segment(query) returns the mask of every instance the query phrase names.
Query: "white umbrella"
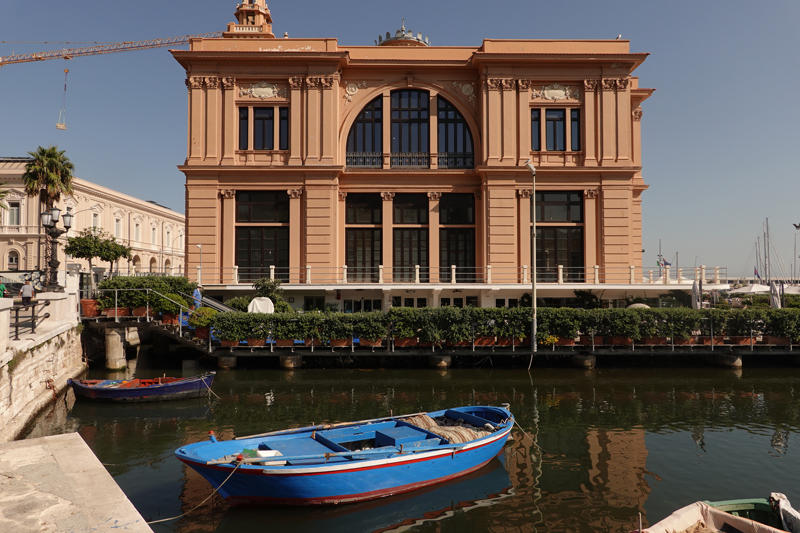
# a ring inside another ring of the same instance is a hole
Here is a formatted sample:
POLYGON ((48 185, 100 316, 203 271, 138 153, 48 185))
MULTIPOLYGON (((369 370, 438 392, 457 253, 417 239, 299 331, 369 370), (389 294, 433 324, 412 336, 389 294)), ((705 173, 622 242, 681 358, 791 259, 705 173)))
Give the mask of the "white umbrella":
POLYGON ((650 308, 650 306, 643 303, 634 303, 628 306, 626 307, 628 308, 650 308))
POLYGON ((695 280, 692 286, 691 299, 692 308, 697 309, 701 308, 702 303, 701 302, 701 296, 698 282, 695 280))
POLYGON ((727 291, 732 294, 747 294, 762 293, 769 292, 769 287, 764 285, 758 284, 754 284, 750 285, 746 285, 742 287, 734 289, 727 291))
POLYGON ((788 286, 784 286, 784 294, 789 294, 796 295, 800 294, 800 286, 796 285, 790 285, 788 286))
POLYGON ((270 314, 274 313, 274 305, 271 299, 266 297, 257 297, 252 300, 248 305, 248 313, 261 313, 270 314))
POLYGON ((777 309, 781 308, 781 300, 777 285, 775 282, 770 282, 770 307, 777 309))

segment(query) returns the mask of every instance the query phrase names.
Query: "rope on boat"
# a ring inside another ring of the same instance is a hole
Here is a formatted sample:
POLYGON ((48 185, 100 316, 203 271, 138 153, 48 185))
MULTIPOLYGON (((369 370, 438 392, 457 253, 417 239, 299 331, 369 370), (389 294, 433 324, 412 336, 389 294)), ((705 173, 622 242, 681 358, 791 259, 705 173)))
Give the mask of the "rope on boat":
POLYGON ((539 446, 537 442, 532 439, 517 421, 515 417, 514 422, 516 425, 538 450, 540 454, 544 453, 548 453, 539 446))
POLYGON ((243 463, 237 463, 235 467, 224 481, 204 500, 199 504, 190 510, 183 514, 168 518, 153 521, 145 522, 148 524, 152 524, 164 522, 174 520, 182 517, 187 515, 191 513, 203 505, 221 489, 225 484, 232 476, 235 472, 243 463))
POLYGON ((220 400, 222 399, 215 393, 212 390, 206 382, 205 380, 201 380, 202 382, 206 387, 208 390, 210 396, 212 394, 220 400))

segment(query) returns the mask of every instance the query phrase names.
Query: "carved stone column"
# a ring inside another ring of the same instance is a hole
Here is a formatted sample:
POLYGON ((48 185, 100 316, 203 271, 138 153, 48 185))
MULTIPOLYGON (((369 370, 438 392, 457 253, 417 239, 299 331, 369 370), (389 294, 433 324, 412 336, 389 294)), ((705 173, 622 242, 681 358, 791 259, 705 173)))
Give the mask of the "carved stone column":
POLYGON ((518 251, 519 257, 518 266, 521 270, 522 266, 527 265, 529 274, 532 270, 531 259, 532 259, 531 246, 531 201, 532 189, 517 190, 518 200, 518 251))
POLYGON ((485 90, 487 94, 486 103, 487 103, 485 117, 486 122, 485 129, 488 140, 488 148, 487 159, 490 164, 498 164, 502 157, 502 129, 503 125, 500 88, 502 79, 488 78, 486 81, 485 90))
POLYGON ((517 80, 518 94, 518 108, 517 113, 519 118, 518 123, 518 132, 519 144, 517 154, 517 166, 523 166, 530 156, 532 149, 531 137, 530 104, 531 99, 530 95, 531 81, 526 79, 517 80))
POLYGON ((391 283, 393 278, 393 204, 394 192, 382 192, 381 196, 383 200, 382 205, 382 264, 384 268, 384 283, 391 283))
POLYGON ((223 283, 233 283, 233 267, 236 263, 235 260, 236 230, 235 221, 236 205, 235 201, 236 191, 233 189, 220 190, 221 205, 221 230, 219 234, 221 255, 221 270, 220 281, 223 283))
POLYGON ((586 279, 589 280, 593 279, 593 267, 600 264, 600 255, 598 235, 598 226, 599 222, 597 205, 599 193, 599 189, 586 189, 584 193, 584 258, 586 279))
POLYGON ((219 78, 214 76, 204 78, 206 90, 206 113, 205 160, 210 163, 217 163, 219 159, 221 139, 221 110, 219 88, 220 85, 219 78))
POLYGON ((188 160, 201 161, 203 157, 204 139, 204 131, 205 125, 204 121, 203 94, 203 77, 190 77, 185 81, 189 91, 189 130, 188 134, 189 140, 188 160))
POLYGON ((304 159, 306 165, 320 163, 321 143, 321 96, 322 78, 318 77, 306 77, 307 109, 307 113, 305 123, 306 132, 305 136, 306 152, 304 159))
POLYGON ((302 95, 302 87, 303 79, 300 77, 289 77, 290 97, 290 142, 289 147, 290 151, 289 158, 289 165, 302 165, 302 158, 301 147, 302 133, 306 130, 301 122, 303 102, 302 95))
POLYGON ((222 108, 223 120, 223 125, 222 130, 223 134, 222 165, 233 165, 235 161, 235 153, 238 131, 238 113, 235 104, 235 79, 232 77, 222 77, 221 81, 223 96, 222 108))
POLYGON ((334 96, 339 94, 339 83, 340 77, 338 73, 327 77, 320 78, 321 94, 321 113, 322 117, 321 122, 321 163, 331 165, 334 163, 334 154, 337 152, 336 147, 338 116, 338 99, 334 96))
MULTIPOLYGON (((437 191, 432 191, 427 194, 429 199, 428 204, 429 211, 428 215, 429 225, 429 234, 428 238, 429 246, 429 256, 428 260, 430 269, 430 283, 438 283, 440 279, 439 269, 440 265, 440 236, 439 203, 442 193, 437 191)), ((438 302, 431 305, 438 307, 438 302)))
POLYGON ((630 86, 630 78, 621 78, 616 80, 616 96, 618 128, 617 129, 617 145, 618 147, 616 161, 625 164, 629 164, 631 159, 631 121, 629 118, 631 115, 631 106, 629 86, 630 86))
POLYGON ((290 222, 289 226, 290 230, 289 239, 289 266, 290 270, 289 283, 300 283, 300 271, 303 266, 302 262, 304 242, 302 238, 304 231, 302 220, 302 189, 291 189, 287 191, 289 198, 289 216, 290 222))
POLYGON ((502 118, 503 116, 502 131, 502 159, 504 164, 510 166, 516 166, 517 144, 517 125, 520 120, 516 104, 517 100, 516 82, 514 79, 504 78, 501 82, 502 118))
POLYGON ((584 81, 584 122, 583 129, 585 133, 584 154, 584 166, 597 166, 597 149, 596 145, 597 141, 595 133, 598 118, 596 101, 597 97, 596 93, 599 83, 597 79, 588 79, 584 81))
POLYGON ((600 126, 601 138, 601 160, 603 165, 609 165, 615 163, 617 149, 616 126, 617 117, 616 102, 616 79, 601 79, 601 86, 600 126))

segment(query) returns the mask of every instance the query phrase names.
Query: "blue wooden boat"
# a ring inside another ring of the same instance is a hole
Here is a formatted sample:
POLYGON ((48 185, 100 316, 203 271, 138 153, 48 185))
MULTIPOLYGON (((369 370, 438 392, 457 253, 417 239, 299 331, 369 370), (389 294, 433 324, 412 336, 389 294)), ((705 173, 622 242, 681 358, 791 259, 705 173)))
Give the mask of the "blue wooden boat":
POLYGON ((232 505, 246 504, 309 505, 351 503, 390 496, 457 478, 480 469, 501 451, 515 422, 513 416, 506 408, 486 406, 471 406, 410 415, 331 425, 313 426, 221 441, 211 434, 209 440, 180 447, 175 456, 201 474, 232 505))
POLYGON ((202 375, 186 378, 165 377, 150 379, 118 380, 68 380, 77 397, 100 401, 123 402, 144 402, 174 400, 200 397, 208 395, 216 372, 209 372, 202 375))

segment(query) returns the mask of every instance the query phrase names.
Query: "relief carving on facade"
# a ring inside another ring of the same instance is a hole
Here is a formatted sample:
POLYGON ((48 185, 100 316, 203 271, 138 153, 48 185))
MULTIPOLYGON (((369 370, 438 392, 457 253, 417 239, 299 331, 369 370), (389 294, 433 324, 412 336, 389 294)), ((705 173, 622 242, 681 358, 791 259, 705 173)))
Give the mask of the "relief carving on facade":
POLYGON ((626 90, 628 87, 630 83, 630 79, 628 78, 621 78, 616 80, 616 86, 618 90, 626 90))
POLYGON ((616 87, 616 80, 614 79, 603 79, 602 82, 602 89, 608 91, 614 90, 616 87))
POLYGON ((235 78, 233 77, 223 77, 222 79, 221 77, 222 85, 223 89, 230 89, 234 88, 235 84, 235 78))
POLYGON ((476 100, 475 90, 472 83, 464 83, 453 81, 452 85, 455 91, 460 92, 474 105, 476 100))
POLYGON ((249 88, 240 87, 239 96, 249 96, 253 98, 265 99, 272 98, 287 98, 287 91, 285 88, 281 89, 276 85, 272 83, 262 81, 255 84, 250 84, 249 88))
POLYGON ((541 92, 535 91, 532 92, 532 98, 538 98, 540 97, 547 100, 557 101, 562 100, 580 100, 580 93, 576 90, 570 87, 561 85, 556 83, 546 86, 542 86, 541 92))
POLYGON ((643 113, 643 112, 640 106, 632 111, 632 116, 634 121, 640 121, 642 117, 643 113))
POLYGON ((532 193, 532 189, 521 189, 517 191, 519 197, 524 199, 528 199, 530 198, 532 193))
POLYGON ((502 80, 497 78, 488 78, 486 81, 486 85, 489 90, 499 90, 501 86, 502 80))
POLYGON ((432 200, 436 201, 440 200, 442 193, 437 191, 433 191, 427 193, 429 199, 432 200))
POLYGON ((207 88, 213 89, 217 89, 219 86, 219 78, 217 77, 205 77, 205 84, 207 88))
POLYGON ((303 81, 303 77, 289 77, 288 81, 289 83, 290 88, 294 90, 298 90, 302 88, 303 81))
POLYGON ((599 194, 599 189, 586 189, 588 190, 584 190, 584 198, 587 199, 596 199, 599 194))
POLYGON ((518 79, 517 82, 519 90, 522 91, 528 90, 531 88, 532 84, 531 80, 525 79, 518 79))
POLYGON ((231 199, 235 198, 235 193, 237 192, 233 189, 227 189, 223 190, 219 190, 221 191, 219 193, 221 198, 226 199, 231 199))
POLYGON ((201 89, 203 86, 203 78, 201 77, 190 77, 188 80, 188 87, 191 89, 201 89))
POLYGON ((392 192, 381 192, 380 194, 384 201, 392 201, 396 193, 392 192))
POLYGON ((319 77, 307 77, 306 80, 307 87, 316 89, 320 87, 322 82, 323 78, 319 77))
POLYGON ((340 201, 345 201, 346 197, 347 197, 348 193, 344 191, 339 191, 338 193, 340 201))
POLYGON ((358 92, 361 87, 367 88, 367 81, 360 81, 362 82, 354 83, 351 82, 346 84, 344 94, 345 106, 352 101, 352 97, 358 92))
POLYGON ((587 79, 585 80, 584 81, 584 90, 587 92, 592 92, 596 90, 598 86, 598 80, 594 79, 587 79))
POLYGON ((324 77, 320 78, 320 84, 323 89, 329 89, 333 87, 334 83, 339 81, 339 77, 337 73, 337 75, 324 77))
POLYGON ((510 78, 505 78, 501 80, 501 86, 504 91, 509 91, 514 89, 515 85, 515 80, 510 78))
POLYGON ((298 199, 302 197, 302 189, 291 189, 287 190, 287 192, 288 196, 289 194, 290 199, 298 199))

